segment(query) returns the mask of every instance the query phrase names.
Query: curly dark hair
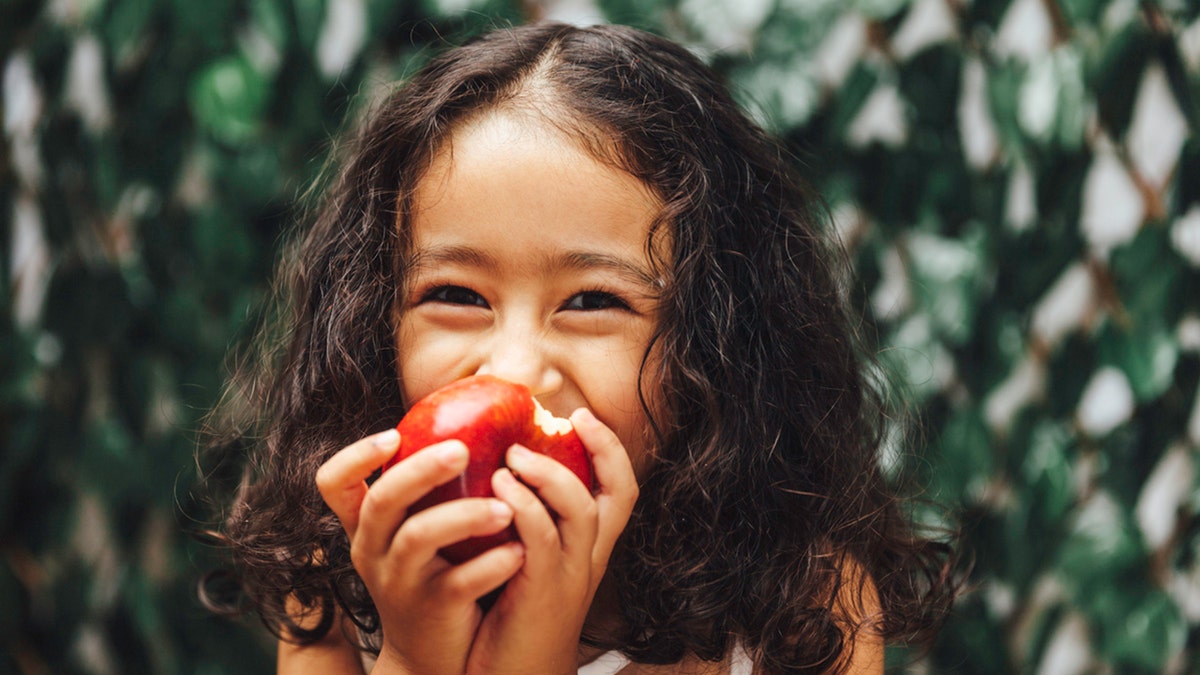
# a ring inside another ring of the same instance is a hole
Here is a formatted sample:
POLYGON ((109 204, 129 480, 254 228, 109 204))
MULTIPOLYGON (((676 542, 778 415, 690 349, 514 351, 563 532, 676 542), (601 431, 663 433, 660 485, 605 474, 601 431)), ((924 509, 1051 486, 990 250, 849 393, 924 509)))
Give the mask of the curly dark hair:
MULTIPOLYGON (((890 640, 926 643, 945 617, 957 591, 952 540, 915 529, 907 505, 880 469, 880 447, 887 412, 845 290, 846 256, 824 231, 828 221, 822 201, 798 176, 786 151, 742 112, 714 72, 683 47, 655 35, 621 26, 580 27, 541 23, 492 32, 439 55, 373 111, 352 139, 305 232, 280 271, 281 330, 264 330, 259 343, 273 346, 237 374, 216 416, 209 449, 246 467, 218 528, 240 594, 274 632, 305 643, 330 631, 340 610, 367 634, 379 633, 376 609, 350 562, 347 538, 314 486, 316 468, 342 447, 401 418, 404 409, 394 336, 397 300, 405 283, 408 209, 415 186, 446 139, 468 116, 538 97, 535 113, 570 133, 601 159, 628 171, 649 186, 663 204, 656 228, 670 228, 670 251, 655 253, 666 277, 654 358, 643 360, 643 381, 659 384, 655 417, 642 399, 657 436, 654 465, 642 480, 641 495, 609 568, 623 621, 615 633, 586 633, 583 640, 648 663, 674 663, 689 654, 717 661, 739 642, 764 672, 814 672, 839 668, 857 631, 866 626, 890 640), (882 614, 841 611, 834 606, 843 585, 868 582, 876 587, 882 614), (293 619, 298 605, 320 620, 302 629, 293 619)), ((206 593, 217 609, 235 609, 222 594, 206 593)))

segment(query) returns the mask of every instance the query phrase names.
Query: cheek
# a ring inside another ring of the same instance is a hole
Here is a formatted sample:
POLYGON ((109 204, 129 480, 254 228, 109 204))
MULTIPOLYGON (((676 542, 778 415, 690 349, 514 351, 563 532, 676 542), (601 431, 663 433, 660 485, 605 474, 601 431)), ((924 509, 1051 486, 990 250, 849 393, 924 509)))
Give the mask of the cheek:
POLYGON ((452 346, 447 340, 432 340, 425 332, 415 329, 410 322, 401 320, 396 331, 397 360, 396 371, 406 400, 406 404, 410 404, 443 385, 450 383, 445 374, 452 372, 452 346))
MULTIPOLYGON (((658 439, 654 432, 654 427, 642 404, 636 383, 641 363, 640 357, 630 376, 625 403, 626 414, 621 418, 621 429, 616 430, 624 445, 639 481, 645 477, 657 462, 658 439)), ((666 422, 661 375, 659 371, 659 360, 653 352, 641 373, 641 390, 654 421, 661 426, 666 422)))

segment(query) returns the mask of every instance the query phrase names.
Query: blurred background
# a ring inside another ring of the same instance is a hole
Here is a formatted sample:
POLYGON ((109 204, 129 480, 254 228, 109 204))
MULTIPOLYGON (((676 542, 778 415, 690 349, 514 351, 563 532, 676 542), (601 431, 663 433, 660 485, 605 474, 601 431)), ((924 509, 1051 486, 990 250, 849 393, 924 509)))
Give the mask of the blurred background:
POLYGON ((0 139, 0 374, 0 673, 262 673, 272 669, 273 647, 252 619, 237 623, 206 615, 195 598, 196 578, 212 564, 211 552, 191 539, 196 428, 219 394, 225 350, 247 334, 300 194, 319 169, 331 140, 381 85, 403 78, 439 48, 491 26, 547 17, 582 23, 625 22, 682 40, 725 74, 750 112, 785 141, 824 194, 860 274, 855 292, 885 359, 907 386, 918 425, 886 448, 889 470, 917 472, 931 497, 960 516, 975 563, 972 586, 931 653, 891 652, 893 669, 933 673, 1200 673, 1200 141, 1200 5, 1191 0, 428 0, 0 0, 3 135, 0 139))

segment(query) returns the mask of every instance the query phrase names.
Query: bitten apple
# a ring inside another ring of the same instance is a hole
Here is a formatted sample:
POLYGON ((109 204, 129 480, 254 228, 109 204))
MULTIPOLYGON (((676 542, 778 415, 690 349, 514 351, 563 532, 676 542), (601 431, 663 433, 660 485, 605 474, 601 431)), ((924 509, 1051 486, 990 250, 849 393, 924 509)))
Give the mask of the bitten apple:
MULTIPOLYGON (((453 499, 467 497, 493 497, 491 478, 495 471, 505 466, 505 454, 514 443, 559 461, 568 468, 590 489, 593 485, 592 467, 587 452, 568 420, 556 417, 540 405, 527 387, 488 375, 477 375, 456 381, 430 394, 413 405, 397 426, 401 439, 399 451, 385 466, 385 470, 421 449, 438 442, 454 439, 462 441, 469 450, 469 465, 457 478, 436 488, 413 505, 413 513, 453 499)), ((464 540, 441 550, 441 555, 453 563, 463 562, 494 546, 517 539, 515 528, 511 526, 498 534, 464 540)))

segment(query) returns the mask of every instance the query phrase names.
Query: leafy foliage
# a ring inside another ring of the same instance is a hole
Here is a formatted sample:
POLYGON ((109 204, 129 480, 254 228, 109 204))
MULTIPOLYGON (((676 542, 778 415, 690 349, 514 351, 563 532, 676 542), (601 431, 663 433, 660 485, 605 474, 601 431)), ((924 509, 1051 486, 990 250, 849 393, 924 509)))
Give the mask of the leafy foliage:
POLYGON ((1200 661, 1200 193, 1200 6, 1188 2, 1113 0, 746 0, 601 0, 594 6, 489 0, 207 0, 10 0, 0 6, 4 133, 0 153, 0 211, 5 217, 0 327, 0 607, 0 672, 261 672, 270 668, 272 647, 259 630, 207 616, 195 599, 194 583, 210 552, 191 537, 194 434, 220 390, 222 357, 256 314, 280 240, 335 135, 386 82, 402 78, 445 41, 497 25, 546 16, 628 22, 687 42, 725 73, 750 112, 781 137, 828 199, 836 228, 859 266, 857 297, 922 426, 898 467, 925 477, 930 497, 962 515, 973 584, 934 650, 920 656, 893 649, 888 663, 898 670, 916 658, 929 672, 1192 672, 1200 661))

